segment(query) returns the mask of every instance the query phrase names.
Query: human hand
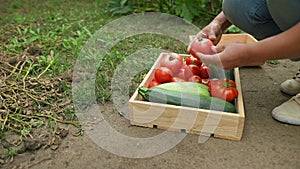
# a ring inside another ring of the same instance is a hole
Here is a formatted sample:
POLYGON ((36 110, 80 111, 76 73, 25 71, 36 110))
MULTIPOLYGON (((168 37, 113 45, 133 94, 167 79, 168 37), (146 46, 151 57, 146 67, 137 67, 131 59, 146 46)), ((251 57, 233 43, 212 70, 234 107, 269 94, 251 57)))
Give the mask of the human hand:
POLYGON ((201 37, 210 39, 216 46, 219 41, 220 41, 223 31, 227 29, 230 25, 232 25, 225 15, 223 11, 222 11, 206 26, 197 34, 197 37, 201 37))
POLYGON ((245 66, 262 65, 264 62, 264 60, 259 60, 262 59, 258 57, 254 57, 257 55, 253 55, 251 51, 251 45, 249 45, 241 43, 230 43, 223 46, 218 47, 212 46, 212 50, 215 54, 210 55, 206 55, 201 53, 197 53, 197 55, 200 59, 200 60, 206 64, 212 64, 217 66, 226 70, 229 70, 238 67, 245 66))
POLYGON ((214 44, 215 46, 220 40, 223 32, 220 24, 216 22, 211 22, 211 23, 204 27, 196 36, 197 37, 201 37, 206 38, 212 41, 214 44))

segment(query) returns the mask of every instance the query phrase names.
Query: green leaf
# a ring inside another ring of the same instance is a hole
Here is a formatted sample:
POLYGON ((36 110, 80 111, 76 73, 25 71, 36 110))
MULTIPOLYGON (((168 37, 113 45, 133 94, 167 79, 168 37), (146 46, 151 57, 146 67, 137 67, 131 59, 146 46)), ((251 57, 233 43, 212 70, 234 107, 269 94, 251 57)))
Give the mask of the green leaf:
POLYGON ((186 4, 182 4, 182 12, 181 17, 182 15, 183 19, 190 23, 191 23, 194 17, 193 15, 188 8, 186 4))
POLYGON ((200 13, 199 12, 197 9, 198 5, 197 6, 197 2, 191 1, 187 1, 186 5, 188 9, 193 16, 199 16, 200 13))
POLYGON ((34 127, 38 127, 36 128, 43 126, 44 124, 44 122, 42 121, 36 121, 32 123, 33 128, 34 127))
POLYGON ((121 0, 120 4, 122 8, 123 7, 124 7, 127 2, 127 0, 121 0))
POLYGON ((112 12, 113 16, 114 15, 122 14, 120 15, 124 14, 127 14, 131 12, 132 11, 131 7, 127 6, 123 7, 115 8, 114 9, 112 12))
POLYGON ((29 44, 39 39, 41 37, 39 36, 35 36, 31 37, 28 39, 24 41, 26 42, 24 43, 29 44))
POLYGON ((180 16, 181 14, 181 10, 182 12, 181 8, 176 6, 175 9, 175 15, 180 16))

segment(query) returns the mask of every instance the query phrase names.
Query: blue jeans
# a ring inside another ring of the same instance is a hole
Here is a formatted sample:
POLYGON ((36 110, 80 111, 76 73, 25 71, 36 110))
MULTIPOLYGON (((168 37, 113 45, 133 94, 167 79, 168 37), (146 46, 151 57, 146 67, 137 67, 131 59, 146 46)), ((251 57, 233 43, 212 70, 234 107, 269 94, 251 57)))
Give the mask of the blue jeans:
POLYGON ((296 24, 300 21, 300 0, 223 0, 223 4, 222 8, 224 13, 230 22, 238 27, 244 31, 252 35, 259 40, 275 35, 284 31, 288 29, 296 24))

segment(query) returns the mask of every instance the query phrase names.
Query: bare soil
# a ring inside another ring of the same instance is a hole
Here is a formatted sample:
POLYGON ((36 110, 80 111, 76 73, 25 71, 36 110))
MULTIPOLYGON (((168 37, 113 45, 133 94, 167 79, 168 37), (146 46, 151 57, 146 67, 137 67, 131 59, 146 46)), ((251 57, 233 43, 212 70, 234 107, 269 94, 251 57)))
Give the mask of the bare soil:
MULTIPOLYGON (((246 116, 244 131, 243 136, 241 141, 233 141, 216 138, 211 138, 204 143, 198 143, 198 136, 194 135, 188 135, 178 144, 173 148, 162 154, 144 159, 122 157, 111 153, 98 146, 86 134, 78 137, 71 135, 77 131, 72 126, 68 126, 69 134, 61 142, 57 148, 42 148, 32 151, 27 151, 15 157, 12 162, 2 166, 2 168, 20 168, 43 169, 60 169, 64 168, 81 169, 141 169, 145 168, 150 169, 176 168, 180 169, 185 168, 189 169, 196 168, 236 168, 281 169, 283 168, 296 169, 300 168, 300 127, 281 123, 273 119, 271 115, 271 110, 291 97, 280 92, 279 87, 280 83, 292 77, 299 68, 300 63, 287 60, 281 60, 279 64, 272 65, 267 63, 260 67, 244 67, 240 69, 241 80, 246 116)), ((145 137, 162 132, 158 129, 152 129, 130 126, 129 121, 114 111, 112 105, 106 105, 102 112, 114 128, 120 132, 132 134, 137 137, 145 137)))

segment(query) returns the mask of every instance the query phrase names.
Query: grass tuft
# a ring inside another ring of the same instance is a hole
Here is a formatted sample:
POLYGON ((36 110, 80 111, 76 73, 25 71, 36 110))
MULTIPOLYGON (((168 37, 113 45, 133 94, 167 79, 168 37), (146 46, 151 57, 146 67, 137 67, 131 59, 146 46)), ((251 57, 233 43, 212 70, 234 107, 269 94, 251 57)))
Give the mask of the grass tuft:
MULTIPOLYGON (((96 31, 106 24, 116 19, 121 16, 112 16, 104 11, 108 1, 82 0, 67 1, 53 0, 21 0, 11 1, 5 0, 1 3, 0 10, 0 35, 0 128, 0 140, 8 140, 7 132, 14 132, 21 141, 25 139, 36 139, 39 135, 34 133, 46 127, 52 136, 57 136, 60 131, 64 131, 61 125, 72 125, 78 128, 76 135, 82 135, 84 132, 79 123, 73 108, 71 87, 72 79, 72 71, 79 54, 87 41, 96 31)), ((144 34, 128 38, 120 42, 108 52, 99 65, 97 72, 95 90, 98 103, 103 103, 111 101, 111 84, 113 75, 118 67, 128 56, 141 49, 148 49, 155 48, 167 50, 179 53, 186 53, 186 46, 180 42, 170 38, 159 35, 144 34)), ((132 80, 131 92, 134 90, 148 70, 146 69, 138 73, 132 80)), ((1 156, 0 158, 11 157, 15 156, 18 152, 11 148, 6 146, 7 152, 5 157, 1 156)), ((152 64, 154 60, 143 61, 152 64)), ((53 139, 49 142, 54 144, 53 139)))

